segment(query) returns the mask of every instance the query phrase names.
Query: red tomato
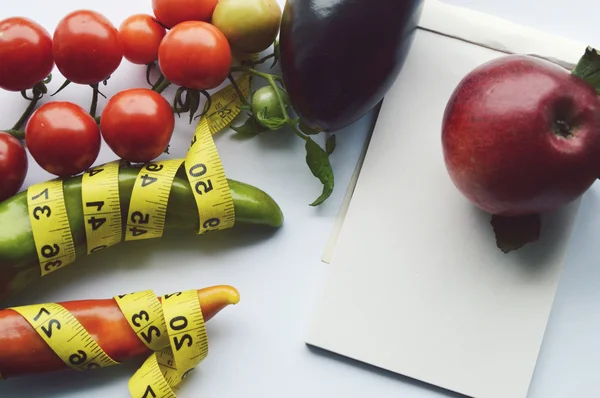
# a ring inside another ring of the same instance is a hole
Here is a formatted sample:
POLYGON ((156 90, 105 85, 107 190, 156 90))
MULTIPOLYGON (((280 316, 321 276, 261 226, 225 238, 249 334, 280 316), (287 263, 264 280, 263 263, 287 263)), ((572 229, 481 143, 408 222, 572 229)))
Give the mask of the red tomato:
POLYGON ((163 39, 159 48, 159 66, 166 79, 177 85, 192 89, 205 90, 217 87, 226 79, 230 71, 232 60, 232 53, 227 38, 219 29, 209 23, 196 21, 182 22, 169 31, 163 39))
POLYGON ((93 84, 106 80, 118 67, 122 61, 123 53, 118 31, 107 18, 97 12, 89 10, 79 10, 68 14, 59 22, 55 30, 53 40, 53 49, 56 66, 65 78, 75 83, 82 84, 93 84))
POLYGON ((33 158, 42 168, 48 172, 61 177, 75 175, 88 169, 94 162, 99 154, 101 143, 101 137, 97 123, 81 106, 72 103, 56 101, 44 104, 32 114, 25 128, 25 134, 26 144, 33 158))
POLYGON ((129 17, 123 21, 119 28, 119 33, 123 49, 123 53, 125 58, 132 63, 142 65, 151 63, 157 60, 158 56, 158 50, 160 43, 166 33, 166 29, 153 20, 152 16, 145 14, 136 14, 129 17))
POLYGON ((30 88, 48 76, 54 67, 54 62, 52 50, 52 39, 48 31, 34 21, 25 18, 15 17, 0 21, 0 88, 10 91, 22 91, 30 88))
POLYGON ((153 0, 152 5, 154 14, 159 21, 169 29, 182 22, 191 21, 210 21, 214 10, 219 0, 153 0))
POLYGON ((3 201, 16 194, 22 186, 27 173, 28 163, 26 152, 21 142, 6 132, 0 132, 0 201, 3 201))
POLYGON ((175 118, 171 106, 168 101, 157 92, 144 88, 135 88, 122 91, 110 98, 105 107, 101 116, 100 130, 103 137, 108 146, 121 158, 131 162, 149 162, 162 154, 169 144, 175 125, 175 118))

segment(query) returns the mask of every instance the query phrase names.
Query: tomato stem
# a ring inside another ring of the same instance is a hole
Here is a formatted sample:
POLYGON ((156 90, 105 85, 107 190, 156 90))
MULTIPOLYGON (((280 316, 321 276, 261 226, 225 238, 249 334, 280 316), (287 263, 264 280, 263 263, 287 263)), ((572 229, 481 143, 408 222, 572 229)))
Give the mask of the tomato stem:
POLYGON ((33 111, 40 97, 42 96, 38 97, 34 96, 32 100, 30 100, 29 104, 24 112, 18 120, 14 125, 11 130, 19 130, 21 127, 29 117, 33 111))
POLYGON ((57 94, 67 87, 71 82, 71 81, 67 79, 59 88, 57 91, 50 95, 51 97, 57 94))
POLYGON ((30 101, 34 98, 28 96, 26 90, 22 90, 24 91, 21 91, 21 94, 23 98, 29 101, 30 101))
POLYGON ((152 90, 158 92, 156 93, 161 93, 172 84, 165 78, 162 79, 159 79, 159 80, 152 89, 152 90))
POLYGON ((179 87, 176 92, 173 99, 173 104, 172 108, 175 113, 176 113, 179 117, 181 113, 184 113, 189 111, 189 102, 186 94, 186 102, 184 103, 182 99, 182 96, 186 89, 182 87, 179 87))
MULTIPOLYGON (((155 65, 155 61, 151 63, 147 64, 146 73, 146 80, 148 84, 148 85, 152 87, 153 85, 150 80, 150 76, 151 72, 155 65)), ((159 81, 162 76, 162 73, 160 78, 159 76, 159 81)))
POLYGON ((33 112, 36 106, 39 101, 47 91, 47 88, 44 82, 38 82, 32 89, 32 97, 30 98, 27 97, 25 92, 22 92, 23 97, 28 98, 29 103, 23 114, 21 116, 11 129, 13 131, 19 131, 19 130, 33 112))
POLYGON ((276 84, 276 80, 280 80, 279 76, 267 73, 261 72, 255 69, 244 66, 241 67, 235 67, 231 68, 231 72, 241 71, 243 72, 250 73, 254 75, 262 78, 266 80, 271 86, 274 90, 281 108, 284 120, 287 124, 292 125, 294 121, 290 119, 288 112, 280 92, 280 87, 276 84))
POLYGON ((90 114, 94 119, 96 116, 97 106, 99 94, 99 85, 100 84, 96 83, 89 86, 91 86, 93 90, 92 100, 90 108, 90 114))
POLYGON ((198 115, 193 119, 195 120, 202 117, 207 114, 210 109, 212 105, 212 98, 208 92, 209 91, 204 90, 200 90, 199 93, 203 95, 206 99, 206 102, 205 102, 203 111, 198 115))
POLYGON ((152 18, 153 21, 162 27, 167 30, 169 30, 171 29, 157 19, 156 18, 152 18))
POLYGON ((267 55, 253 63, 255 65, 263 64, 265 62, 270 59, 275 57, 276 54, 274 53, 270 53, 272 54, 267 55))
POLYGON ((228 76, 228 78, 236 92, 238 96, 245 106, 246 105, 250 105, 250 104, 247 98, 245 97, 231 73, 228 76))
POLYGON ((9 134, 20 140, 23 140, 25 137, 25 132, 21 130, 9 129, 11 130, 5 130, 3 131, 9 134))

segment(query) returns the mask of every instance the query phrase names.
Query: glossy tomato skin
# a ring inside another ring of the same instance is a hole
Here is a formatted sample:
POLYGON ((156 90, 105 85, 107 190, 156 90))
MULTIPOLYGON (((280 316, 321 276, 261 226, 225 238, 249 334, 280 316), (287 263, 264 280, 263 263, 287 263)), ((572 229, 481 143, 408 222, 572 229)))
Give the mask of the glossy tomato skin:
POLYGON ((56 65, 63 76, 74 83, 83 84, 93 84, 106 80, 119 66, 123 57, 123 52, 118 31, 106 17, 94 10, 77 10, 66 15, 58 24, 54 32, 53 41, 53 50, 56 65))
POLYGON ((233 52, 237 55, 246 56, 264 51, 272 45, 276 38, 279 31, 282 11, 280 6, 276 0, 220 0, 213 14, 211 23, 218 27, 227 37, 233 52))
MULTIPOLYGON (((251 107, 253 115, 257 115, 264 110, 266 118, 284 118, 283 111, 276 93, 274 89, 269 85, 259 88, 253 95, 251 101, 251 107)), ((279 89, 279 92, 287 111, 289 104, 289 100, 287 94, 283 89, 279 89)))
POLYGON ((52 49, 52 39, 48 31, 36 22, 26 18, 14 17, 0 21, 0 88, 10 91, 22 91, 30 88, 48 76, 54 67, 54 59, 52 49))
POLYGON ((134 14, 124 20, 119 27, 119 34, 122 45, 124 57, 132 63, 142 65, 151 63, 157 60, 158 56, 158 49, 161 41, 166 33, 166 29, 153 20, 152 16, 145 14, 134 14))
POLYGON ((166 27, 171 28, 182 22, 191 21, 202 21, 206 22, 210 21, 215 8, 219 0, 153 0, 152 5, 154 14, 159 21, 166 27))
POLYGON ((3 201, 16 194, 22 186, 27 174, 28 164, 27 154, 22 144, 15 138, 11 135, 5 132, 0 132, 0 202, 3 201))
POLYGON ((55 101, 44 104, 32 114, 25 128, 26 145, 33 158, 43 169, 52 174, 62 177, 74 175, 87 170, 94 162, 99 154, 101 143, 101 135, 96 121, 80 106, 70 102, 55 101))
POLYGON ((121 158, 131 162, 149 162, 162 154, 169 144, 175 125, 175 118, 171 106, 168 101, 157 92, 144 88, 135 88, 122 91, 110 98, 105 107, 101 116, 100 128, 102 136, 109 147, 121 158))
POLYGON ((159 55, 158 60, 160 69, 167 80, 177 85, 192 89, 205 90, 214 88, 221 84, 227 77, 230 71, 232 60, 231 48, 224 34, 217 28, 209 23, 197 21, 182 22, 169 31, 164 38, 159 48, 159 55))

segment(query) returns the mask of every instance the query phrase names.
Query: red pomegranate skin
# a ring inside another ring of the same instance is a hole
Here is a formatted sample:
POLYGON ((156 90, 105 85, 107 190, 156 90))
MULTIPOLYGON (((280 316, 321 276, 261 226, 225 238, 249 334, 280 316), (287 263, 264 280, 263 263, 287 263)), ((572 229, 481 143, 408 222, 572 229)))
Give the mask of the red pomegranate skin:
POLYGON ((462 79, 450 97, 443 116, 442 129, 443 156, 449 174, 455 186, 470 202, 489 213, 501 216, 515 216, 550 212, 580 197, 593 183, 598 176, 598 162, 600 158, 600 101, 593 87, 563 68, 544 60, 522 55, 507 55, 482 64, 462 79))

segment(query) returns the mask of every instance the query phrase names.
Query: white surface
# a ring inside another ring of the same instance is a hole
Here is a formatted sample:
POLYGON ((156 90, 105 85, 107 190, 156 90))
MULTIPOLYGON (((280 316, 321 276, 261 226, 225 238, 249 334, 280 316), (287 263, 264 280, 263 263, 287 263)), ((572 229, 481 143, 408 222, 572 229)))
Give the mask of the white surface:
MULTIPOLYGON (((315 346, 454 391, 478 398, 525 398, 549 315, 578 203, 572 205, 552 217, 544 218, 541 240, 507 256, 497 248, 489 215, 475 209, 453 185, 445 168, 440 138, 442 117, 448 99, 463 76, 478 65, 505 54, 427 31, 419 30, 403 71, 384 101, 332 260, 325 292, 317 307, 307 342, 315 346), (426 84, 418 76, 436 76, 436 81, 426 84), (446 60, 442 69, 438 60, 446 60)), ((494 30, 488 25, 485 35, 493 36, 494 30)))
POLYGON ((501 1, 487 0, 441 0, 445 3, 462 7, 489 14, 512 21, 514 23, 526 26, 573 40, 600 47, 600 33, 597 28, 593 15, 597 9, 597 3, 592 0, 572 0, 568 2, 561 0, 505 0, 501 1))
POLYGON ((428 0, 425 4, 425 9, 419 25, 425 29, 436 32, 471 43, 496 50, 505 53, 515 53, 532 55, 550 60, 568 69, 572 69, 583 53, 586 46, 578 41, 508 21, 504 19, 477 11, 455 6, 436 0, 428 0))
MULTIPOLYGON (((184 382, 180 397, 375 397, 432 398, 456 396, 403 378, 340 358, 311 352, 304 345, 305 330, 327 270, 320 259, 365 135, 366 121, 338 137, 338 152, 333 156, 338 184, 334 197, 325 208, 311 209, 306 205, 321 189, 304 166, 301 145, 289 137, 267 137, 251 142, 237 143, 224 134, 217 142, 228 176, 257 185, 272 194, 282 206, 286 216, 286 226, 274 236, 247 237, 230 233, 203 239, 192 237, 184 242, 144 242, 128 244, 62 271, 29 289, 15 304, 95 297, 107 297, 126 291, 151 288, 159 294, 227 282, 241 289, 242 300, 238 307, 227 309, 208 324, 211 352, 198 373, 184 382)), ((596 397, 600 387, 597 370, 600 365, 600 323, 595 315, 600 311, 600 271, 594 259, 598 254, 600 202, 596 186, 584 197, 552 315, 530 394, 532 398, 596 397)), ((0 397, 128 397, 126 384, 141 360, 127 365, 86 373, 66 373, 0 382, 0 397)), ((572 0, 566 5, 555 0, 530 0, 524 5, 519 1, 472 0, 469 4, 527 24, 544 24, 548 30, 559 34, 568 33, 576 40, 591 41, 598 34, 595 13, 585 11, 594 4, 588 0, 572 0)), ((149 11, 149 0, 95 2, 68 0, 51 3, 30 0, 6 2, 0 10, 0 18, 23 13, 51 28, 65 12, 80 7, 95 7, 117 23, 132 12, 149 11)), ((124 87, 143 85, 142 71, 125 63, 119 73, 106 89, 109 95, 124 87)), ((0 125, 11 125, 25 105, 19 96, 0 92, 0 125)), ((88 91, 71 87, 59 97, 88 104, 88 91)), ((192 130, 181 121, 177 140, 180 153, 192 130)), ((44 180, 49 177, 33 167, 27 183, 44 180)), ((109 152, 104 152, 101 161, 113 158, 109 152)), ((56 88, 61 79, 56 79, 51 87, 56 88)))

